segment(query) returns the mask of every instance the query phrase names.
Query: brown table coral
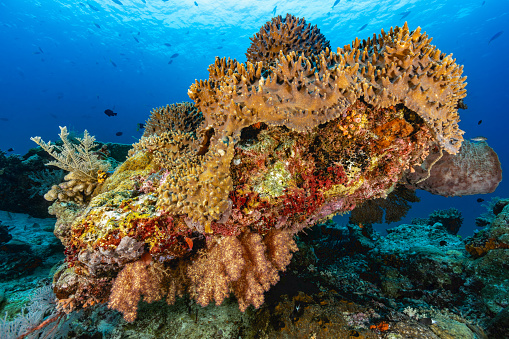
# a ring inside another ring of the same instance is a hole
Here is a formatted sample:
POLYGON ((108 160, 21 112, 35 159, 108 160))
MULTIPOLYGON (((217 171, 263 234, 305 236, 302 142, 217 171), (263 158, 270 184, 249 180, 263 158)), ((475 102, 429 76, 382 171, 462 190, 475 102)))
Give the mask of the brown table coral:
MULTIPOLYGON (((176 296, 189 295, 204 306, 213 300, 219 305, 232 291, 244 311, 250 304, 258 308, 263 302, 263 293, 278 281, 280 271, 284 271, 296 247, 293 237, 297 232, 337 213, 345 213, 368 199, 383 198, 394 189, 406 172, 423 163, 432 146, 455 155, 461 145, 463 132, 458 128, 457 102, 466 95, 462 70, 451 57, 440 52, 419 29, 410 32, 406 24, 363 41, 357 40, 333 53, 319 30, 306 24, 304 20, 289 16, 274 18, 253 38, 246 63, 218 58, 209 68, 209 79, 197 81, 188 91, 195 104, 183 103, 153 110, 145 136, 134 146, 128 159, 106 180, 87 206, 67 219, 56 232, 66 245, 67 263, 55 274, 55 289, 63 309, 70 310, 110 299, 110 306, 123 312, 126 319, 132 321, 136 316, 137 303, 143 297, 149 301, 165 298, 172 304, 176 296), (290 41, 285 46, 273 45, 276 41, 290 41)), ((61 220, 66 214, 60 209, 54 209, 61 220)))

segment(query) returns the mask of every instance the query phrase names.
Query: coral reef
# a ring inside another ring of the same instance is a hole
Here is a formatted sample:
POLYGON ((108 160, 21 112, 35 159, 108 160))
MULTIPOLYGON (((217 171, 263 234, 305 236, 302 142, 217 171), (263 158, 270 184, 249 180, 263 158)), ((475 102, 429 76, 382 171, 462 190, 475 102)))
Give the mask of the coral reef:
POLYGON ((289 14, 284 17, 280 16, 274 17, 271 21, 266 23, 255 36, 250 38, 252 42, 246 53, 247 60, 252 63, 262 61, 273 64, 281 52, 286 55, 293 51, 308 57, 312 55, 316 55, 330 46, 329 41, 320 32, 316 25, 312 27, 302 18, 297 18, 289 14))
POLYGON ((45 165, 55 166, 69 172, 64 178, 64 182, 58 185, 54 185, 44 196, 46 200, 51 201, 58 200, 64 202, 71 201, 83 204, 87 202, 98 184, 102 182, 105 172, 109 170, 110 166, 108 162, 101 160, 99 156, 93 153, 93 149, 98 146, 95 142, 95 137, 89 135, 85 129, 83 138, 76 138, 80 144, 74 144, 68 139, 69 133, 66 127, 60 127, 61 131, 59 135, 63 144, 62 146, 45 142, 39 137, 34 137, 30 139, 35 142, 55 159, 45 165))
POLYGON ((143 137, 148 137, 155 134, 158 135, 170 130, 174 131, 191 132, 195 130, 199 126, 203 119, 200 112, 196 109, 192 103, 188 102, 183 102, 162 107, 152 110, 151 114, 145 125, 145 129, 143 137))
POLYGON ((63 181, 66 173, 62 170, 52 170, 46 169, 41 172, 34 172, 28 175, 29 179, 35 183, 40 185, 35 185, 29 189, 31 193, 30 198, 32 198, 36 195, 44 196, 54 185, 57 185, 63 181))
POLYGON ((53 231, 54 219, 37 219, 21 214, 0 211, 0 282, 17 278, 21 279, 33 273, 35 269, 43 267, 50 267, 63 259, 63 247, 59 240, 54 237, 52 233, 53 231))
MULTIPOLYGON (((184 103, 153 110, 146 133, 129 153, 129 158, 106 178, 97 178, 98 165, 71 172, 73 181, 63 188, 78 187, 78 173, 86 173, 95 187, 82 200, 61 198, 50 208, 58 219, 55 233, 66 247, 66 261, 54 275, 54 288, 61 309, 67 312, 109 301, 109 306, 122 312, 127 321, 135 320, 139 299, 151 302, 164 298, 171 304, 186 293, 203 307, 212 302, 220 305, 231 293, 235 296, 240 310, 244 311, 251 305, 258 309, 264 302, 264 295, 279 279, 297 249, 294 238, 299 232, 336 214, 345 213, 372 199, 384 198, 396 191, 385 203, 386 220, 397 220, 414 196, 398 186, 405 174, 423 163, 433 149, 455 154, 461 145, 463 132, 458 129, 457 102, 465 96, 462 68, 430 43, 431 39, 419 29, 410 32, 406 24, 362 42, 358 39, 334 53, 318 30, 291 16, 269 22, 255 38, 248 54, 252 60, 245 63, 219 58, 209 68, 209 79, 192 84, 188 92, 195 105, 184 103), (293 43, 284 48, 272 46, 279 33, 293 43), (303 32, 309 32, 308 40, 293 39, 303 32)), ((89 154, 91 142, 79 146, 66 144, 64 128, 61 134, 64 145, 59 156, 49 144, 36 140, 63 164, 70 157, 89 154)), ((357 241, 351 245, 368 252, 375 246, 370 227, 351 225, 349 232, 357 241)), ((372 330, 383 331, 386 327, 381 318, 372 330)))
POLYGON ((457 234, 463 222, 463 218, 460 211, 455 208, 451 208, 447 210, 438 210, 433 212, 428 218, 428 224, 433 225, 438 222, 442 224, 446 228, 449 233, 453 234, 457 234))
POLYGON ((432 133, 441 148, 452 154, 456 154, 461 145, 463 132, 459 130, 457 108, 458 100, 466 96, 465 79, 461 77, 462 69, 452 59, 430 44, 431 39, 425 34, 420 34, 420 27, 411 33, 406 24, 401 28, 397 27, 367 40, 357 40, 334 53, 327 49, 318 55, 304 56, 293 51, 286 55, 280 52, 276 64, 267 75, 262 75, 263 62, 241 64, 234 60, 216 58, 215 64, 209 67, 209 80, 197 82, 190 87, 189 94, 205 117, 204 130, 214 129, 216 141, 230 135, 236 137, 244 127, 261 122, 271 125, 284 125, 298 132, 304 132, 338 117, 361 96, 366 103, 376 107, 385 108, 402 104, 413 112, 413 116, 409 113, 408 120, 419 116, 432 129, 432 133))

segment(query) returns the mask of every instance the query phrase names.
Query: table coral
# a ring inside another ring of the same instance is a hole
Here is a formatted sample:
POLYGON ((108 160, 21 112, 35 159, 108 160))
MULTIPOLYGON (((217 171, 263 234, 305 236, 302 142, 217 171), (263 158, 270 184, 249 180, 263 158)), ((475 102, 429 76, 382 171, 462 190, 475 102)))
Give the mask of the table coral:
POLYGON ((136 317, 137 302, 141 295, 148 295, 150 301, 165 297, 170 304, 186 292, 202 306, 214 300, 218 305, 233 292, 243 312, 250 304, 258 308, 263 302, 263 293, 276 283, 297 249, 292 237, 298 232, 337 213, 345 213, 369 199, 385 198, 414 166, 420 166, 434 147, 455 154, 462 142, 456 109, 459 100, 465 96, 462 68, 429 43, 430 39, 418 29, 410 33, 406 24, 362 42, 358 39, 334 53, 316 28, 306 27, 303 20, 288 16, 276 18, 255 38, 246 63, 218 58, 209 68, 209 79, 192 84, 188 94, 195 104, 184 103, 154 110, 148 123, 149 129, 131 151, 130 156, 96 191, 87 208, 59 233, 67 247, 67 264, 55 277, 54 284, 63 309, 67 311, 104 301, 110 295, 110 306, 120 310, 130 322, 136 317), (278 33, 296 42, 285 50, 271 45, 278 33), (301 36, 303 30, 309 32, 309 42, 289 38, 301 36), (134 274, 139 280, 134 287, 128 278, 134 274), (119 299, 133 292, 133 297, 125 303, 119 299), (87 287, 94 281, 99 282, 93 290, 87 287))

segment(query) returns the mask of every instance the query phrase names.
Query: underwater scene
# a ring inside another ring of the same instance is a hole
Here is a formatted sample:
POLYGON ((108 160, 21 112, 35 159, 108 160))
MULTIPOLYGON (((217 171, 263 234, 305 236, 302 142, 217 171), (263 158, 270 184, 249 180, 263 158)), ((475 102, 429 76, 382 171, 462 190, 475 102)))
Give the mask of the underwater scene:
POLYGON ((0 103, 0 339, 45 338, 254 338, 422 338, 459 339, 509 338, 509 186, 501 174, 509 162, 507 131, 509 124, 509 62, 509 0, 329 0, 325 1, 97 0, 0 0, 0 103))

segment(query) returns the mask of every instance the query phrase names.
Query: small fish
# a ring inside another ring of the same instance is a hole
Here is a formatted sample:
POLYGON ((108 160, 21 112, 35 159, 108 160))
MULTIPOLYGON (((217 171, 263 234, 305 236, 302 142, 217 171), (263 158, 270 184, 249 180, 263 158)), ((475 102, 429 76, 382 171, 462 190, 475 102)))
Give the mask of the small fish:
POLYGON ((485 6, 483 5, 487 2, 485 1, 483 1, 481 6, 485 6))
POLYGON ((422 318, 418 319, 418 322, 424 325, 428 325, 428 326, 433 324, 434 322, 431 318, 427 317, 429 318, 422 318))
POLYGON ((39 45, 38 47, 39 51, 42 53, 44 53, 41 47, 39 45))
POLYGON ((14 150, 13 148, 10 148, 6 151, 11 152, 15 151, 14 150))
POLYGON ((169 43, 164 43, 165 46, 169 47, 173 46, 169 43))
POLYGON ((275 16, 277 8, 277 6, 275 6, 272 12, 272 15, 275 16))
POLYGON ((358 31, 359 32, 366 28, 368 24, 364 24, 358 31))
POLYGON ((167 63, 169 64, 172 64, 173 60, 171 60, 167 63))
POLYGON ((487 138, 483 136, 480 136, 472 138, 469 140, 476 142, 482 142, 487 141, 487 138))
POLYGON ((118 132, 114 135, 118 136, 122 136, 123 134, 123 132, 118 132))
POLYGON ((169 58, 173 58, 171 59, 178 57, 179 55, 180 54, 176 53, 174 54, 169 58))
POLYGON ((113 2, 119 5, 123 6, 123 3, 118 0, 112 0, 113 2))
POLYGON ((479 120, 478 123, 479 126, 481 124, 483 120, 479 120))
POLYGON ((443 240, 439 242, 439 245, 442 246, 446 246, 447 244, 448 243, 444 240, 443 240))
POLYGON ((87 3, 90 8, 95 11, 100 11, 100 9, 96 7, 95 7, 89 3, 87 3))
POLYGON ((0 121, 8 122, 9 120, 9 119, 4 117, 0 117, 0 121))
POLYGON ((101 29, 101 26, 98 24, 94 22, 94 25, 99 29, 101 29))
POLYGON ((411 12, 412 11, 406 11, 408 12, 403 12, 399 14, 401 15, 400 19, 403 19, 407 17, 411 12))
POLYGON ((104 112, 108 117, 117 116, 117 113, 115 113, 110 109, 106 109, 104 112))
POLYGON ((138 43, 139 43, 139 40, 134 36, 133 35, 134 40, 138 43))
POLYGON ((192 239, 188 238, 189 237, 184 237, 184 239, 186 242, 190 250, 192 250, 193 246, 193 242, 192 239))
POLYGON ((223 47, 224 46, 221 46, 217 47, 217 49, 222 49, 223 47))
POLYGON ((144 0, 140 0, 145 4, 146 4, 146 1, 144 0))
POLYGON ((118 66, 114 63, 116 62, 114 62, 110 59, 111 64, 115 67, 116 67, 118 66))
POLYGON ((486 201, 482 198, 478 198, 476 201, 479 203, 486 201))
POLYGON ((145 124, 143 123, 137 123, 137 131, 139 131, 145 128, 145 124))
POLYGON ((488 43, 489 44, 494 40, 501 36, 502 35, 504 31, 500 31, 498 32, 494 35, 491 38, 488 43))
POLYGON ((141 33, 142 32, 138 31, 137 35, 140 35, 141 33))
POLYGON ((341 2, 339 1, 341 0, 335 0, 335 1, 331 9, 332 9, 341 2))
POLYGON ((195 0, 194 2, 195 6, 198 6, 198 4, 195 0))

